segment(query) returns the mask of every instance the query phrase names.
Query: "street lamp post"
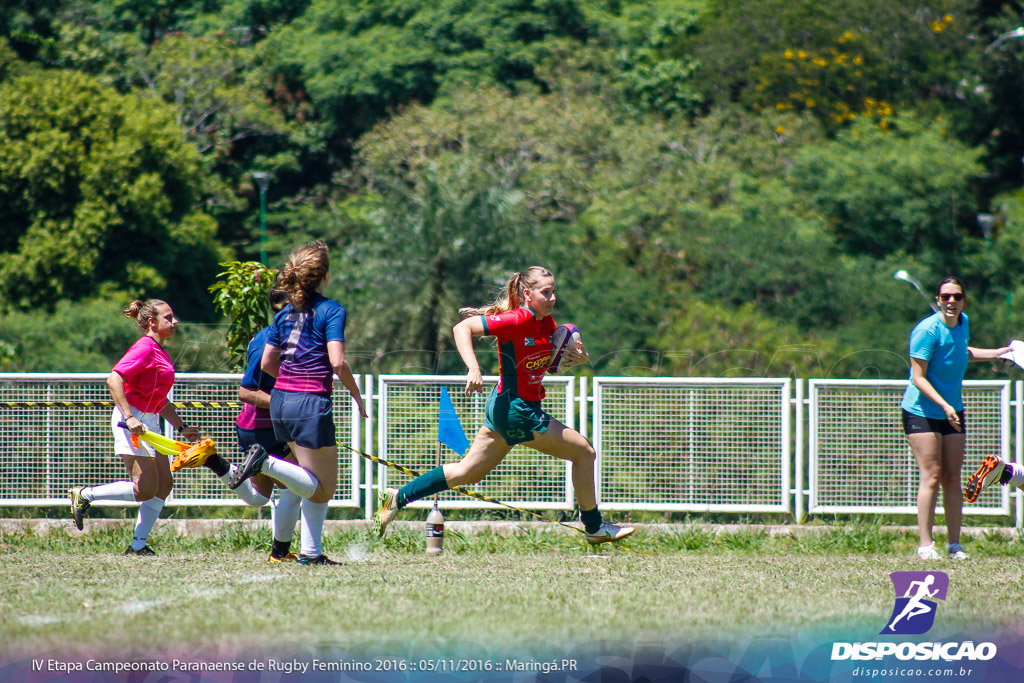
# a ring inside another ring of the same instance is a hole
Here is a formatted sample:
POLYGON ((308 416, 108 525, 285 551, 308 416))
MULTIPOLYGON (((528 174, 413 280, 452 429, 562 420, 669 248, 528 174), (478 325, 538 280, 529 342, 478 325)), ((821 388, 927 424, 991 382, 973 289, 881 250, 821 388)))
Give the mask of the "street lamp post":
POLYGON ((938 312, 940 307, 924 292, 919 282, 906 271, 901 269, 897 271, 894 275, 895 278, 909 283, 928 301, 930 306, 934 312, 938 312))
POLYGON ((982 213, 976 215, 977 222, 983 234, 984 239, 987 243, 990 241, 992 232, 996 222, 996 216, 993 214, 982 213))
POLYGON ((258 186, 260 197, 260 260, 263 265, 267 267, 266 240, 266 194, 271 178, 270 172, 252 172, 252 176, 258 186))
POLYGON ((1021 26, 1014 29, 1001 35, 986 48, 985 52, 989 52, 1007 40, 1011 39, 1024 37, 1024 26, 1021 26))

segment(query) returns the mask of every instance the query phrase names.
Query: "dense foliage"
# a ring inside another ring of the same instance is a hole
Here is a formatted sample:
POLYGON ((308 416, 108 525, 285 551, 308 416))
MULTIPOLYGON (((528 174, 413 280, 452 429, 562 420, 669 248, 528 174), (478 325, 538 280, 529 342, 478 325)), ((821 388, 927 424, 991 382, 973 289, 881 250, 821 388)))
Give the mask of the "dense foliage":
MULTIPOLYGON (((213 286, 222 261, 253 261, 259 254, 258 192, 251 174, 272 173, 267 195, 270 265, 276 269, 291 248, 318 237, 332 245, 331 294, 349 307, 348 349, 358 372, 462 372, 449 332, 460 307, 488 302, 509 272, 540 262, 558 275, 558 318, 580 325, 592 354, 591 371, 608 374, 904 376, 908 329, 928 312, 926 301, 892 273, 906 268, 928 287, 954 272, 967 279, 975 345, 997 345, 1024 332, 1017 275, 1024 266, 1024 120, 1020 119, 1024 39, 997 39, 1024 22, 1021 3, 995 0, 825 1, 651 0, 304 0, 46 0, 0 6, 0 367, 6 370, 107 370, 123 344, 117 308, 133 296, 166 297, 192 326, 183 329, 181 369, 228 370, 253 321, 234 320, 235 300, 213 286), (59 342, 90 348, 39 351, 56 311, 76 331, 59 342), (230 350, 208 348, 221 314, 232 318, 230 350)), ((975 376, 1004 372, 986 365, 975 376)))

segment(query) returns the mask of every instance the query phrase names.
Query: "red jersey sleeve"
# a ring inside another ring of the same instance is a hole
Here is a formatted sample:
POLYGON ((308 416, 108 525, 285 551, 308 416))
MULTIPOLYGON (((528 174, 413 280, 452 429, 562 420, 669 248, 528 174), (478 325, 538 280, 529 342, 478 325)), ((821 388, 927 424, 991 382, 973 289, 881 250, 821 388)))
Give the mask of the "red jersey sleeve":
POLYGON ((517 328, 523 321, 524 315, 528 316, 530 314, 525 309, 520 308, 516 310, 498 314, 482 316, 484 324, 485 336, 495 336, 499 342, 505 342, 510 340, 517 328))

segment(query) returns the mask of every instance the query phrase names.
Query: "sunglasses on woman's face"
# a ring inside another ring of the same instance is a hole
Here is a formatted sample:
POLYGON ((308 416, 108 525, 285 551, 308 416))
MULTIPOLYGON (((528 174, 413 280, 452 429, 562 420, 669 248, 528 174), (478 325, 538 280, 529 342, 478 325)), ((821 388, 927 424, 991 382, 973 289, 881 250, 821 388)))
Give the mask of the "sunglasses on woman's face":
POLYGON ((941 301, 946 302, 951 301, 958 302, 964 299, 964 293, 941 293, 937 296, 941 301))

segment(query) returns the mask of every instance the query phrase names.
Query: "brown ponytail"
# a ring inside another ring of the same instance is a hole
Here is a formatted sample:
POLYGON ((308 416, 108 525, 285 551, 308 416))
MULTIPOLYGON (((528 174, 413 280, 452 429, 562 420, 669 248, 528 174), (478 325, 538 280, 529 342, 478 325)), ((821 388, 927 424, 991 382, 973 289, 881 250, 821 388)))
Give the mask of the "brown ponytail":
POLYGON ((157 316, 157 308, 161 305, 167 305, 165 301, 157 299, 149 299, 145 301, 139 300, 135 300, 124 309, 122 313, 125 318, 135 318, 142 334, 148 333, 149 329, 149 322, 157 316))
POLYGON ((328 248, 321 239, 310 244, 297 248, 290 256, 278 276, 278 286, 287 294, 288 302, 297 310, 303 310, 307 308, 314 294, 329 270, 329 261, 328 248))

